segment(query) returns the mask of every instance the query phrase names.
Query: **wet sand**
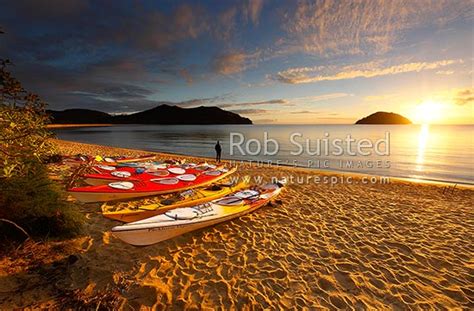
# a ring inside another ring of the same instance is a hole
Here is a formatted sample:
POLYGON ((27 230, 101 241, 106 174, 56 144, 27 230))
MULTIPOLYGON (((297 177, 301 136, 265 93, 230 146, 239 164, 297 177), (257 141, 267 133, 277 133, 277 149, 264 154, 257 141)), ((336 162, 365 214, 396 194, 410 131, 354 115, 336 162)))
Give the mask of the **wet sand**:
MULTIPOLYGON (((84 236, 67 241, 26 246, 13 256, 0 259, 0 309, 30 306, 40 307, 67 306, 138 308, 147 307, 177 309, 264 309, 315 308, 398 309, 415 308, 431 309, 474 308, 474 228, 473 189, 468 187, 446 191, 445 185, 392 180, 389 184, 362 184, 360 176, 354 176, 353 184, 289 184, 276 202, 242 218, 188 234, 148 247, 137 248, 123 243, 107 231, 118 223, 100 216, 100 204, 82 204, 81 208, 87 217, 84 236), (39 254, 32 263, 27 254, 34 251, 39 254)), ((305 178, 316 174, 320 176, 336 175, 310 170, 252 165, 241 169, 240 175, 262 176, 267 181, 273 176, 297 176, 305 178)), ((150 153, 60 141, 55 141, 63 154, 87 153, 136 155, 150 153)), ((64 167, 52 166, 52 173, 62 180, 67 174, 64 167)), ((160 155, 164 158, 183 158, 182 156, 160 155)))

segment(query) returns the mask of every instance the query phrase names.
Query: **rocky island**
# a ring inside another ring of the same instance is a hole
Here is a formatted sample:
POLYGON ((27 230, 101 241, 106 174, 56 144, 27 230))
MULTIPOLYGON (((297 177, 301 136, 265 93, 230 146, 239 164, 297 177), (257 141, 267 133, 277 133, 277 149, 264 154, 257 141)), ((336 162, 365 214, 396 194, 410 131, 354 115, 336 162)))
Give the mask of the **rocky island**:
POLYGON ((357 121, 355 124, 412 124, 412 122, 408 119, 398 114, 391 112, 385 112, 379 111, 357 121))

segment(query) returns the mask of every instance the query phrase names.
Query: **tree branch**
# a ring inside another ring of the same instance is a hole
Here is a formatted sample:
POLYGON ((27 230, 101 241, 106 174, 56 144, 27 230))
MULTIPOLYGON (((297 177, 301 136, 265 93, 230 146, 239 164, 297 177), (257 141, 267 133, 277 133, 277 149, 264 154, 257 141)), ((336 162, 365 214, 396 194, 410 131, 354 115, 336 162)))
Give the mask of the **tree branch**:
POLYGON ((12 225, 22 232, 27 238, 25 241, 29 239, 30 239, 30 235, 20 226, 14 222, 6 219, 0 218, 0 222, 1 221, 8 223, 12 225))

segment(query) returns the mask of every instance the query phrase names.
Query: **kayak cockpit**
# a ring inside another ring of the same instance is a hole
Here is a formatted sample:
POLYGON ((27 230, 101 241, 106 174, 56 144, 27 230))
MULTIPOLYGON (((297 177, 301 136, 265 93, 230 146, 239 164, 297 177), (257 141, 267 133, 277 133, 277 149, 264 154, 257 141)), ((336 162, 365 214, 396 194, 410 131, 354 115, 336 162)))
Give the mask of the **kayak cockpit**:
POLYGON ((205 216, 211 216, 214 212, 214 207, 209 203, 198 205, 191 208, 179 208, 168 211, 164 215, 174 220, 191 220, 205 216))

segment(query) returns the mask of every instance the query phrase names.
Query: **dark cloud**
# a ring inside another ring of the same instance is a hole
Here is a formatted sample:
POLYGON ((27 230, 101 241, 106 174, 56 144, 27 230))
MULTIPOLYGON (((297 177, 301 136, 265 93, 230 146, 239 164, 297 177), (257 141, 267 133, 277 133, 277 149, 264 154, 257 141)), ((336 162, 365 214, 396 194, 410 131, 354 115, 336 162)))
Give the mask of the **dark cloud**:
POLYGON ((51 18, 60 17, 65 18, 79 15, 89 6, 89 2, 84 0, 66 0, 68 1, 60 0, 17 0, 12 4, 15 9, 15 11, 19 16, 23 15, 32 18, 51 18))
POLYGON ((467 104, 474 103, 474 90, 472 89, 465 89, 458 92, 455 98, 455 103, 458 105, 462 106, 467 104))
MULTIPOLYGON (((196 46, 192 43, 197 40, 204 46, 212 48, 209 52, 212 56, 219 47, 215 42, 228 41, 238 29, 237 21, 242 15, 241 7, 230 5, 218 9, 194 3, 166 3, 117 1, 113 3, 79 0, 64 1, 58 0, 47 1, 19 0, 2 7, 0 13, 1 27, 7 34, 0 36, 0 57, 12 59, 15 64, 14 73, 29 89, 37 93, 49 103, 52 109, 80 106, 109 110, 116 106, 120 110, 136 104, 140 109, 157 103, 153 100, 160 92, 161 85, 175 82, 179 78, 184 79, 188 85, 194 83, 197 77, 203 77, 202 70, 209 71, 209 62, 203 63, 201 67, 190 65, 183 66, 182 59, 196 46), (122 105, 118 100, 129 101, 122 105)), ((231 74, 244 70, 254 62, 256 55, 242 52, 221 55, 212 63, 216 73, 231 74)), ((247 8, 248 19, 257 24, 262 4, 250 1, 247 8)), ((203 105, 217 103, 216 99, 208 98, 179 102, 181 106, 203 105)))
POLYGON ((146 99, 159 91, 155 88, 151 89, 141 86, 144 81, 147 81, 145 73, 141 73, 133 68, 126 69, 122 72, 118 69, 115 71, 111 69, 104 70, 100 65, 85 68, 64 70, 55 66, 38 63, 21 63, 23 64, 12 66, 10 69, 13 73, 23 84, 25 88, 40 95, 42 99, 49 103, 52 110, 61 107, 73 107, 76 102, 83 104, 85 101, 92 102, 91 99, 106 100, 131 99, 146 99))
POLYGON ((0 14, 6 34, 1 36, 0 53, 1 58, 11 58, 19 68, 15 71, 20 72, 20 78, 25 77, 40 95, 47 95, 59 90, 78 91, 89 93, 97 92, 94 88, 96 83, 123 83, 161 83, 180 75, 184 77, 189 84, 193 81, 189 71, 179 71, 179 55, 183 50, 175 46, 188 39, 195 39, 209 31, 209 15, 199 6, 186 4, 174 5, 169 8, 147 7, 143 4, 139 3, 125 5, 121 2, 114 2, 113 6, 102 2, 82 1, 55 1, 17 1, 2 7, 0 14), (49 80, 52 75, 51 81, 35 81, 27 76, 49 80))
POLYGON ((170 14, 166 14, 160 11, 137 10, 138 16, 134 16, 135 20, 131 18, 125 18, 124 22, 120 24, 118 29, 106 29, 104 38, 112 33, 112 37, 119 43, 126 43, 140 49, 148 49, 154 51, 169 51, 172 45, 187 39, 196 39, 203 34, 207 33, 210 28, 209 21, 209 17, 206 11, 202 7, 184 4, 179 6, 170 14))
POLYGON ((139 3, 125 5, 115 1, 113 6, 105 2, 71 1, 55 1, 26 1, 12 2, 0 16, 5 16, 8 20, 6 29, 9 29, 22 39, 27 38, 42 39, 57 38, 64 42, 77 40, 77 43, 85 44, 96 49, 102 45, 109 46, 113 44, 119 44, 121 48, 133 48, 158 52, 162 51, 176 43, 189 38, 195 39, 209 30, 210 17, 204 9, 197 5, 184 4, 176 5, 169 13, 160 8, 151 8, 139 3), (27 17, 29 22, 22 26, 18 17, 27 17), (33 32, 26 25, 37 25, 37 31, 33 32), (22 33, 17 32, 22 29, 22 33))
POLYGON ((226 108, 230 107, 243 106, 249 107, 250 106, 272 105, 292 105, 287 101, 289 100, 281 99, 277 99, 273 100, 255 102, 251 102, 235 103, 226 103, 219 106, 222 108, 226 108))
POLYGON ((187 108, 200 106, 204 106, 215 102, 219 97, 215 96, 217 97, 206 98, 198 99, 193 99, 176 103, 169 103, 183 108, 187 108))
MULTIPOLYGON (((161 92, 168 91, 167 97, 181 97, 175 86, 184 80, 189 85, 198 83, 203 79, 213 79, 217 75, 238 75, 274 57, 280 57, 278 66, 271 70, 281 70, 268 78, 291 84, 380 76, 400 72, 418 72, 433 64, 407 63, 400 67, 389 64, 381 68, 336 67, 328 68, 335 62, 327 61, 328 72, 320 73, 320 69, 305 61, 297 62, 301 66, 284 70, 291 54, 299 57, 299 53, 325 57, 350 54, 369 55, 373 53, 380 55, 392 49, 411 29, 420 30, 424 27, 436 29, 433 25, 465 20, 472 5, 469 1, 386 1, 349 2, 345 1, 289 2, 273 2, 261 0, 246 0, 242 2, 122 1, 64 0, 17 0, 1 6, 0 13, 1 29, 6 33, 0 36, 0 58, 9 58, 15 63, 14 74, 31 90, 37 93, 50 103, 50 108, 87 107, 110 111, 135 111, 149 108, 164 102, 155 100, 161 92)), ((185 107, 209 105, 247 109, 262 105, 294 105, 294 101, 281 99, 257 102, 237 103, 218 96, 171 103, 185 107)), ((460 95, 457 103, 461 105, 472 101, 472 94, 460 95)), ((428 69, 438 69, 446 64, 428 69)))
POLYGON ((149 90, 139 86, 123 84, 117 84, 115 85, 111 84, 107 84, 102 86, 94 92, 74 91, 68 94, 74 95, 78 95, 89 96, 95 98, 101 98, 105 100, 110 100, 119 99, 123 100, 132 99, 143 99, 154 93, 149 90))

